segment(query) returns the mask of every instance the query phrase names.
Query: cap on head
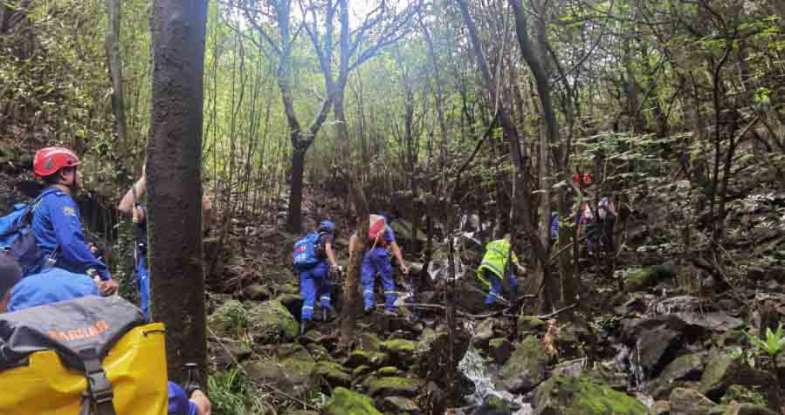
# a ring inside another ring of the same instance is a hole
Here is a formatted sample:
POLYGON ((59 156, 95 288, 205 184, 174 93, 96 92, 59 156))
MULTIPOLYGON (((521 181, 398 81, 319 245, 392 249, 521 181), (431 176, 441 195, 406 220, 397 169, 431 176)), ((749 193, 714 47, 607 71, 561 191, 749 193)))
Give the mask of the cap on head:
POLYGON ((0 253, 0 298, 6 295, 8 291, 22 279, 22 271, 16 259, 7 253, 0 253))
POLYGON ((36 176, 43 177, 51 176, 64 168, 75 167, 80 166, 80 161, 74 152, 69 149, 62 147, 46 147, 37 151, 34 157, 33 164, 33 169, 36 176))

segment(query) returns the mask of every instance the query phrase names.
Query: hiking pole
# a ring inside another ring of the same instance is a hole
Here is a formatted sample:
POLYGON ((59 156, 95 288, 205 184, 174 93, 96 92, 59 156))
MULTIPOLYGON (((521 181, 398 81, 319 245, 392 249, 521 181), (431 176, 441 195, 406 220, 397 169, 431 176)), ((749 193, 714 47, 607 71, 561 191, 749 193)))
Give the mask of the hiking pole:
POLYGON ((187 396, 190 397, 197 390, 202 390, 199 368, 197 363, 188 362, 184 364, 186 375, 186 381, 184 387, 187 396))

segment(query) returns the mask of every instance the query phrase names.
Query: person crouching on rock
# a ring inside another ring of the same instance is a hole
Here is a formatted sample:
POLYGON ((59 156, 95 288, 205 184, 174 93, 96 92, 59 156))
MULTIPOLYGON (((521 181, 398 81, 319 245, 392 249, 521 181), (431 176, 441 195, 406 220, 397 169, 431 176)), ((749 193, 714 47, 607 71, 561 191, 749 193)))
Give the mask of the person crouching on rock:
POLYGON ((507 278, 513 297, 517 296, 518 285, 514 270, 510 267, 510 263, 514 264, 521 274, 525 274, 525 268, 520 265, 516 256, 512 249, 511 235, 508 233, 503 238, 489 242, 486 246, 486 250, 480 266, 477 270, 477 277, 490 289, 484 302, 488 306, 493 305, 499 298, 504 299, 501 295, 502 291, 502 279, 507 278))

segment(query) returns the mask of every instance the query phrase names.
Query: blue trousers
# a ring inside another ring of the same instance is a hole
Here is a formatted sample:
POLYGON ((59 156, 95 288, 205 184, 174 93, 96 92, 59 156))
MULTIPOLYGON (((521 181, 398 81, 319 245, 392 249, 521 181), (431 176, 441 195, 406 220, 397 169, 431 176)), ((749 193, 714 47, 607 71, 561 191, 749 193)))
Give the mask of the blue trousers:
POLYGON ((304 300, 301 312, 301 320, 311 320, 313 315, 314 308, 318 296, 320 306, 327 309, 331 308, 331 285, 329 279, 329 267, 326 261, 321 261, 314 267, 304 270, 300 270, 300 293, 304 300))
POLYGON ((367 251, 363 259, 361 271, 361 282, 363 287, 364 309, 368 310, 374 307, 374 292, 375 278, 377 274, 380 276, 384 290, 386 308, 390 310, 394 308, 394 304, 397 298, 393 270, 388 251, 380 246, 367 251))
MULTIPOLYGON (((496 274, 484 268, 484 276, 490 283, 490 288, 485 300, 485 305, 490 305, 496 302, 497 298, 502 294, 502 281, 496 274)), ((506 278, 510 287, 514 293, 517 292, 518 287, 518 283, 514 273, 508 271, 506 278)))
POLYGON ((146 252, 137 249, 135 264, 135 269, 137 286, 140 300, 140 307, 146 319, 150 321, 150 289, 149 268, 148 268, 146 252))

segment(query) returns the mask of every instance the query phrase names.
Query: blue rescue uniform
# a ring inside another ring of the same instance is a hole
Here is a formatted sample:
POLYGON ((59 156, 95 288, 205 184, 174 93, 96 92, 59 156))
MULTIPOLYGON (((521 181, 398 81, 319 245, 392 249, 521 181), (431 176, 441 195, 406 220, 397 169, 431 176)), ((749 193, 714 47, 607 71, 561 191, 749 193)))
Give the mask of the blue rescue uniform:
POLYGON ((330 268, 326 256, 325 247, 328 242, 332 243, 334 237, 332 233, 320 232, 318 244, 319 253, 321 260, 313 267, 299 271, 300 285, 300 292, 303 299, 303 305, 301 309, 301 320, 312 320, 314 308, 318 297, 320 306, 324 309, 331 309, 331 286, 329 278, 329 272, 330 268))
POLYGON ((390 258, 390 254, 386 247, 395 241, 395 236, 393 230, 389 225, 385 225, 384 236, 383 234, 384 246, 377 246, 367 251, 363 259, 361 271, 361 282, 363 287, 364 309, 368 310, 374 307, 374 292, 375 278, 377 274, 380 276, 384 290, 385 300, 385 307, 389 310, 393 309, 397 297, 393 269, 390 258))
MULTIPOLYGON (((51 187, 43 192, 37 205, 34 209, 32 221, 32 230, 39 248, 44 256, 42 262, 49 257, 54 257, 54 266, 76 273, 84 273, 89 269, 95 269, 103 281, 111 278, 106 265, 94 256, 87 246, 82 229, 79 208, 71 196, 57 188, 51 187)), ((38 269, 44 268, 43 262, 38 269)))
POLYGON ((28 308, 92 295, 98 297, 99 291, 95 282, 88 276, 84 274, 76 274, 63 269, 53 267, 36 274, 30 275, 24 278, 12 288, 9 302, 7 306, 7 311, 16 311, 28 308))

